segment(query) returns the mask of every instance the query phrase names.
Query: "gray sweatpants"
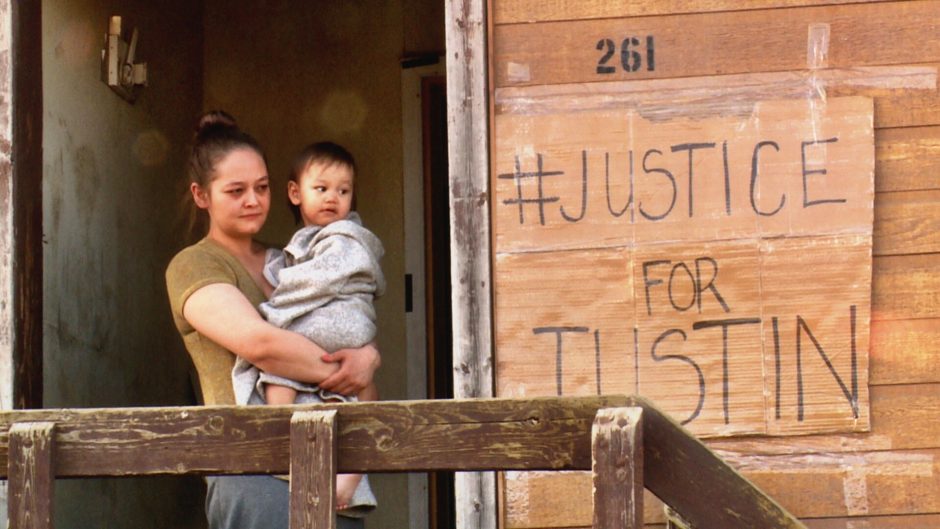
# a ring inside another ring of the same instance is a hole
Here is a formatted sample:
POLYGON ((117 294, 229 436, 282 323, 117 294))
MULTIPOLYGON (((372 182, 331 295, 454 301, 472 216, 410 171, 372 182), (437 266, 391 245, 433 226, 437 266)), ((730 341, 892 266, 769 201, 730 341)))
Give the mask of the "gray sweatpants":
MULTIPOLYGON (((206 479, 208 488, 206 502, 206 511, 210 529, 288 529, 289 517, 289 487, 287 481, 268 476, 208 476, 206 479)), ((337 529, 364 529, 364 520, 337 516, 337 529)))

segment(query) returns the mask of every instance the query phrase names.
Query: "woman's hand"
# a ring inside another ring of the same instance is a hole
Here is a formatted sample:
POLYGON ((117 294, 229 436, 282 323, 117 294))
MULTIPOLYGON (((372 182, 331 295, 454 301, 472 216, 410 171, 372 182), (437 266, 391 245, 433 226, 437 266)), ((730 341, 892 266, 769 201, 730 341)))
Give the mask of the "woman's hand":
POLYGON ((340 369, 319 383, 321 388, 345 395, 356 395, 371 383, 375 372, 381 364, 381 358, 378 350, 374 342, 357 349, 344 349, 331 353, 326 353, 320 358, 327 363, 339 363, 340 369))

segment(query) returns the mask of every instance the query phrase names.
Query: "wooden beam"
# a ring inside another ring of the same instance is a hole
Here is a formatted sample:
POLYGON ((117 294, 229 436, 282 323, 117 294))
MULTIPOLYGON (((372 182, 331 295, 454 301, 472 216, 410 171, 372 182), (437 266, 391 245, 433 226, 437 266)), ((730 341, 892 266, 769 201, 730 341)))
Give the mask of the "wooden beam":
POLYGON ((670 418, 642 398, 633 397, 635 404, 643 407, 644 482, 648 489, 678 512, 695 527, 720 527, 724 529, 763 527, 790 528, 804 528, 802 523, 756 487, 670 418))
POLYGON ((12 66, 13 70, 12 155, 12 215, 13 293, 14 340, 13 349, 13 390, 14 406, 20 408, 37 408, 42 406, 42 345, 43 341, 42 274, 43 267, 42 224, 42 124, 43 117, 42 84, 42 45, 41 2, 24 2, 12 1, 12 66))
POLYGON ((599 410, 592 429, 594 510, 593 527, 597 529, 643 529, 643 494, 644 488, 643 465, 642 408, 633 407, 599 410))
POLYGON ((0 413, 0 471, 6 469, 8 430, 15 421, 54 421, 59 431, 57 475, 74 477, 173 474, 283 474, 289 471, 289 419, 295 410, 336 410, 338 419, 338 472, 415 472, 453 469, 463 471, 502 469, 589 470, 591 465, 590 428, 597 409, 629 405, 628 396, 606 396, 565 399, 545 398, 523 400, 501 399, 454 401, 403 401, 292 407, 287 406, 39 410, 0 413))
MULTIPOLYGON (((487 33, 485 0, 445 0, 445 34, 447 65, 448 149, 451 228, 451 273, 452 295, 454 392, 455 398, 477 398, 493 396, 491 316, 491 294, 488 173, 488 78, 487 33)), ((497 528, 495 475, 459 473, 455 477, 456 515, 457 528, 497 528)))
POLYGON ((291 529, 336 529, 336 503, 335 499, 337 450, 336 435, 336 410, 295 412, 291 417, 290 438, 290 525, 291 529))
POLYGON ((755 10, 633 18, 622 16, 601 19, 502 25, 494 27, 494 82, 497 87, 672 78, 763 72, 804 71, 808 68, 807 51, 806 44, 809 26, 824 21, 831 29, 828 51, 828 68, 849 68, 931 62, 940 59, 940 42, 931 23, 940 13, 940 1, 865 3, 773 10, 755 10), (869 50, 869 43, 883 35, 893 35, 874 55, 869 50))
POLYGON ((55 424, 50 422, 30 422, 13 424, 9 431, 8 509, 10 529, 53 529, 53 504, 55 472, 55 424))
POLYGON ((576 2, 554 0, 547 2, 543 0, 514 0, 496 2, 494 15, 496 24, 525 23, 566 20, 623 17, 642 17, 688 13, 721 12, 760 9, 771 9, 806 6, 882 1, 887 0, 710 0, 706 2, 689 2, 685 0, 580 0, 576 2))

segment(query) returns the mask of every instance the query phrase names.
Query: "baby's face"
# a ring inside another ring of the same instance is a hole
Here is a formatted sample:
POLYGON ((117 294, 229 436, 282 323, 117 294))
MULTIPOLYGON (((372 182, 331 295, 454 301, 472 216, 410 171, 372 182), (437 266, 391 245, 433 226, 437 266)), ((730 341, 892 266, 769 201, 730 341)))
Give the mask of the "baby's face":
POLYGON ((350 167, 340 163, 327 164, 317 163, 309 166, 300 176, 298 182, 289 182, 288 187, 289 199, 293 204, 298 206, 305 226, 315 225, 325 226, 337 220, 345 219, 350 212, 353 194, 354 176, 350 167))

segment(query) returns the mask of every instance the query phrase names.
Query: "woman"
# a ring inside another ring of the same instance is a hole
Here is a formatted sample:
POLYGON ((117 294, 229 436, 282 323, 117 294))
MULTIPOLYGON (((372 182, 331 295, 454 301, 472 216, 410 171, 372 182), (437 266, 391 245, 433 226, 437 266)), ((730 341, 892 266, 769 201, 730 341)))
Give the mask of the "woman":
MULTIPOLYGON (((208 214, 208 232, 205 238, 180 252, 171 262, 165 275, 175 323, 196 366, 205 404, 235 404, 230 375, 237 354, 264 371, 307 382, 338 393, 354 395, 369 384, 381 361, 377 349, 371 344, 356 350, 343 350, 330 354, 302 336, 267 324, 254 307, 267 299, 273 289, 261 275, 268 249, 252 239, 265 223, 270 203, 269 177, 261 148, 253 138, 238 129, 230 115, 216 111, 203 116, 198 127, 189 165, 190 189, 196 207, 208 214)), ((208 477, 207 514, 211 529, 288 529, 288 482, 268 476, 208 477)), ((338 518, 339 528, 362 528, 362 520, 338 518)))

